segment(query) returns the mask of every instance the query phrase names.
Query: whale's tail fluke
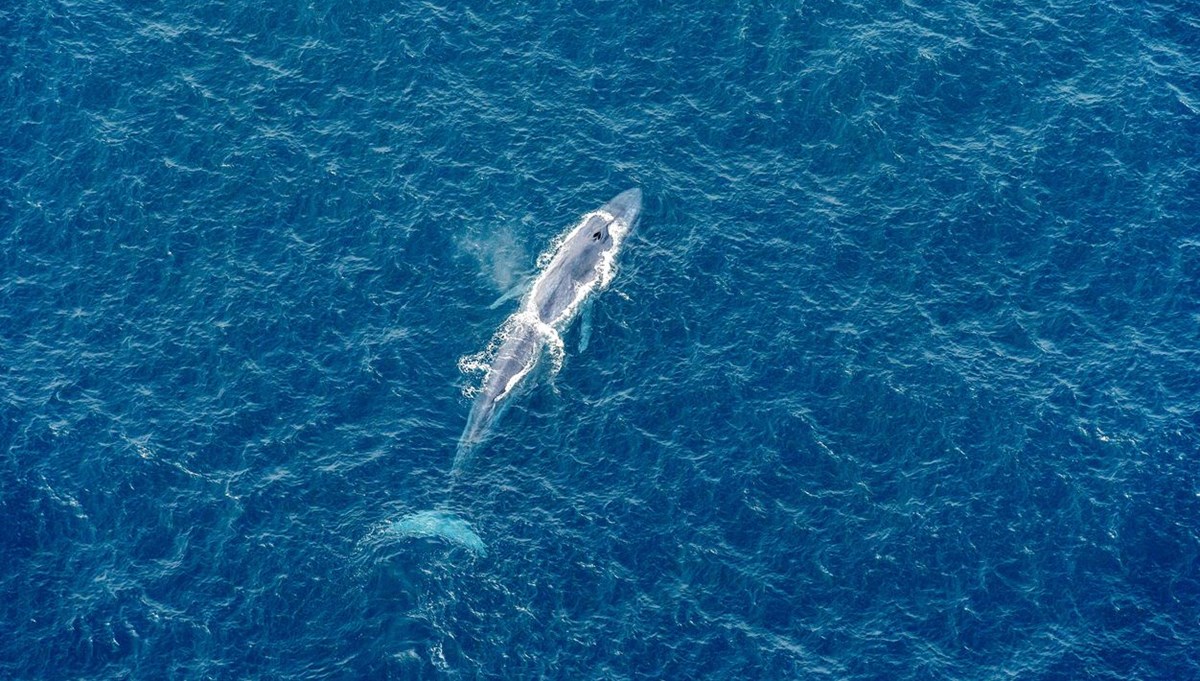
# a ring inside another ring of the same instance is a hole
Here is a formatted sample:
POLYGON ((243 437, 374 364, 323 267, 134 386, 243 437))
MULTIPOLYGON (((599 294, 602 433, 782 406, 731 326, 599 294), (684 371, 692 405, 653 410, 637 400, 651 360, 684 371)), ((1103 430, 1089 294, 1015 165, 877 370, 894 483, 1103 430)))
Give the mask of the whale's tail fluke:
POLYGON ((487 555, 486 545, 468 522, 447 511, 434 510, 414 513, 403 517, 389 524, 385 533, 398 539, 407 538, 434 538, 443 540, 452 545, 467 549, 473 554, 481 557, 487 555))

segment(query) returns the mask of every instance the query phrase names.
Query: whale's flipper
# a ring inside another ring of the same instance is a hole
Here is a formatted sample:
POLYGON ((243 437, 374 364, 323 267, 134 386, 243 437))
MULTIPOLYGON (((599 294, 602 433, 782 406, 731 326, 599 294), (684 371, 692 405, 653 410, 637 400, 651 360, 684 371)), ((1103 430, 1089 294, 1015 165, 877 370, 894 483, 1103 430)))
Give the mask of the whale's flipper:
POLYGON ((526 276, 502 295, 490 305, 488 309, 492 310, 496 309, 508 301, 522 297, 527 293, 533 281, 532 276, 526 276))
POLYGON ((593 304, 590 300, 585 302, 581 311, 581 319, 579 345, 579 352, 582 353, 586 350, 589 344, 592 331, 593 321, 593 304))
POLYGON ((466 549, 477 556, 487 556, 485 544, 469 523, 446 511, 423 511, 406 516, 391 523, 387 531, 398 538, 439 538, 449 543, 466 549))

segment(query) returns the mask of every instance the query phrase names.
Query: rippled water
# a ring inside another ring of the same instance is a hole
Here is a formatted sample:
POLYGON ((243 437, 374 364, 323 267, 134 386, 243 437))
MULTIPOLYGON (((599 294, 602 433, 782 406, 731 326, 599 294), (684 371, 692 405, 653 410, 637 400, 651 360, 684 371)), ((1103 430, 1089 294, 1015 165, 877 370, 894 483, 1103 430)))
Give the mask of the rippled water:
POLYGON ((1200 14, 1194 2, 1004 2, 464 3, 16 2, 0 9, 0 678, 470 678, 1189 679, 1200 669, 1200 14), (472 383, 457 365, 482 349, 518 302, 491 303, 536 273, 536 255, 581 215, 632 185, 645 190, 646 211, 623 249, 612 287, 596 299, 586 352, 577 325, 565 335, 565 360, 508 410, 470 467, 449 474, 472 383))

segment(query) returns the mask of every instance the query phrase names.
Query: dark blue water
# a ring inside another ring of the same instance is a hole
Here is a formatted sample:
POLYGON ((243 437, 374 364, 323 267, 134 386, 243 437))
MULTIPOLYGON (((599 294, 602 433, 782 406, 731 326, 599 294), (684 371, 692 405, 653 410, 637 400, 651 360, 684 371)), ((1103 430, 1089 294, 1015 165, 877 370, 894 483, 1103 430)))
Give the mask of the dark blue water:
POLYGON ((94 679, 411 678, 1200 679, 1200 8, 1191 0, 632 3, 161 2, 15 0, 0 11, 0 677, 94 679), (594 301, 591 341, 581 354, 579 324, 565 333, 565 361, 510 408, 470 467, 449 474, 474 382, 458 361, 483 349, 517 303, 489 304, 535 273, 536 256, 582 215, 632 185, 646 191, 646 212, 622 251, 614 285, 594 301), (476 533, 481 545, 429 526, 432 517, 476 533))

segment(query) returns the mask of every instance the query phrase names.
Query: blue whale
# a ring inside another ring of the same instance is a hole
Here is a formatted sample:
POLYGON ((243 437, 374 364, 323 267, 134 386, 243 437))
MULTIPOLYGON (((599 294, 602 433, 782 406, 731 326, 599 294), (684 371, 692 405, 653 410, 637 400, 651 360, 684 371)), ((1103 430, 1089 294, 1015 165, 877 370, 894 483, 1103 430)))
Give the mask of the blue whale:
POLYGON ((387 529, 392 536, 401 537, 426 537, 443 539, 450 543, 467 549, 474 554, 481 556, 487 556, 486 545, 467 522, 446 511, 426 511, 412 514, 391 523, 387 529))
POLYGON ((533 282, 519 310, 508 319, 497 334, 499 346, 483 381, 460 439, 455 464, 456 468, 485 437, 493 423, 516 390, 535 367, 547 346, 561 356, 562 347, 561 332, 567 328, 589 297, 607 287, 615 271, 615 258, 624 237, 632 231, 642 209, 642 191, 636 188, 621 193, 598 209, 585 215, 575 227, 561 237, 548 260, 541 258, 546 264, 533 282))

